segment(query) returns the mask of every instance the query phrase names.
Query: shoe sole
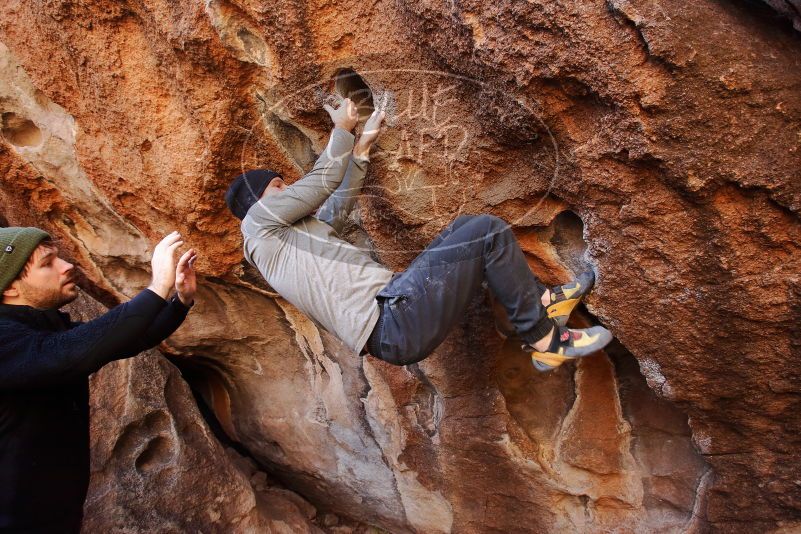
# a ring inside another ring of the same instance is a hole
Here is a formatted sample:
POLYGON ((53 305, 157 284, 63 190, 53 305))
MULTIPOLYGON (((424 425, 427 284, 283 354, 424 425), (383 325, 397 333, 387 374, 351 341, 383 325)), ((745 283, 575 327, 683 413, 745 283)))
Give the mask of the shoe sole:
POLYGON ((552 370, 561 365, 566 361, 582 358, 593 354, 605 348, 613 338, 611 332, 602 326, 595 326, 585 330, 585 332, 590 338, 594 338, 588 345, 573 350, 572 354, 564 354, 533 352, 531 356, 533 366, 540 372, 546 372, 552 370))
POLYGON ((546 372, 551 371, 557 367, 553 366, 541 362, 532 357, 532 363, 536 370, 540 372, 546 372))

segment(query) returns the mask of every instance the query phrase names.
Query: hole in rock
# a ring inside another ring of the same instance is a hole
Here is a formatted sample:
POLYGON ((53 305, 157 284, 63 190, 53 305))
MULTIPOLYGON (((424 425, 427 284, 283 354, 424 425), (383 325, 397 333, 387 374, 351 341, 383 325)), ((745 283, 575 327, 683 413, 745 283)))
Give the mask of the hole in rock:
POLYGON ((220 372, 215 367, 215 363, 209 363, 205 358, 199 357, 191 358, 171 358, 170 361, 178 367, 182 377, 189 386, 201 413, 212 427, 219 427, 227 437, 234 441, 238 441, 232 418, 231 405, 231 400, 220 372))
POLYGON ((169 361, 178 368, 189 387, 200 414, 216 439, 223 447, 232 449, 242 457, 250 460, 260 470, 284 484, 280 471, 274 466, 260 458, 266 457, 282 458, 286 455, 278 442, 262 441, 259 445, 259 454, 253 454, 238 438, 232 418, 230 398, 227 392, 222 392, 225 388, 220 372, 216 368, 215 364, 197 356, 190 358, 169 357, 169 361))
POLYGON ((372 92, 368 85, 356 71, 346 68, 338 71, 334 78, 334 91, 344 98, 350 98, 357 106, 361 119, 369 116, 374 110, 374 100, 372 92))
POLYGON ((170 357, 170 361, 179 369, 182 377, 188 385, 201 415, 208 425, 217 440, 225 446, 233 448, 240 455, 253 458, 250 452, 239 441, 232 418, 230 397, 226 391, 220 374, 211 363, 206 363, 201 357, 183 358, 170 357))
POLYGON ((580 217, 574 211, 566 210, 557 215, 551 225, 553 232, 550 240, 562 262, 573 272, 577 274, 592 268, 584 257, 587 246, 583 236, 584 225, 580 217))
MULTIPOLYGON (((114 445, 114 454, 127 458, 133 458, 134 454, 138 458, 147 451, 148 445, 140 453, 141 444, 148 443, 168 430, 171 425, 171 416, 161 409, 148 413, 144 418, 126 425, 118 437, 114 445)), ((147 461, 147 455, 142 459, 147 461)))
POLYGON ((271 66, 270 56, 265 42, 259 37, 255 35, 247 29, 243 27, 237 31, 237 36, 241 42, 245 52, 252 61, 257 64, 263 66, 271 66))
POLYGON ((694 446, 687 416, 672 403, 658 396, 649 387, 636 358, 616 339, 604 350, 614 364, 623 416, 631 425, 631 454, 636 459, 642 479, 644 493, 643 506, 654 525, 671 520, 677 525, 682 524, 692 515, 701 478, 708 468, 706 462, 694 446))
POLYGON ((310 170, 317 157, 312 148, 311 140, 298 127, 282 119, 277 115, 271 112, 266 112, 264 116, 265 125, 272 136, 275 140, 286 152, 299 167, 305 171, 310 170))
POLYGON ((149 472, 169 463, 171 458, 171 452, 172 446, 170 441, 163 436, 159 436, 150 440, 145 448, 138 456, 135 461, 135 467, 138 472, 142 473, 149 472))
POLYGON ((41 145, 42 138, 42 134, 40 130, 32 121, 12 112, 7 112, 2 114, 2 136, 12 144, 18 147, 31 147, 41 145))

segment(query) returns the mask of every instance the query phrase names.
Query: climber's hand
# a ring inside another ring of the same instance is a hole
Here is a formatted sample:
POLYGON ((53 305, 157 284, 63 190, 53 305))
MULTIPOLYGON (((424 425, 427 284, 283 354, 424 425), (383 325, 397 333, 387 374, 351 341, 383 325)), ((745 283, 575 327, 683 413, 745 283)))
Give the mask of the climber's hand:
POLYGON ((197 258, 197 254, 194 249, 190 249, 182 255, 178 262, 176 269, 176 275, 175 288, 179 299, 187 307, 192 305, 197 288, 197 284, 196 273, 194 269, 194 263, 197 258))
POLYGON ((363 159, 368 159, 370 149, 372 145, 377 139, 380 133, 385 114, 383 110, 376 108, 366 122, 359 140, 354 147, 353 152, 354 156, 363 159))
POLYGON ((324 104, 324 108, 329 114, 333 122, 335 127, 343 129, 350 132, 355 127, 358 122, 358 111, 356 106, 350 99, 346 98, 340 103, 339 107, 335 109, 330 104, 324 104))
POLYGON ((175 252, 183 243, 181 236, 177 231, 173 231, 164 238, 157 244, 154 250, 151 262, 152 270, 152 282, 148 288, 166 300, 170 293, 175 282, 176 271, 175 252))

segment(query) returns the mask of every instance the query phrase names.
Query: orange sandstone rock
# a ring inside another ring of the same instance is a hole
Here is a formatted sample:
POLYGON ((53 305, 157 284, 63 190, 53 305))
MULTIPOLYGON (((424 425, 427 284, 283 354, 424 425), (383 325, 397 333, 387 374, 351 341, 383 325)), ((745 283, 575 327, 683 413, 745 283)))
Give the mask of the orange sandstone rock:
MULTIPOLYGON (((159 236, 178 228, 201 253, 202 289, 188 323, 162 349, 174 356, 215 414, 222 430, 277 480, 329 515, 320 527, 341 533, 360 522, 395 532, 601 532, 684 531, 751 532, 791 528, 801 512, 798 336, 801 259, 801 129, 801 35, 763 6, 743 3, 614 0, 576 4, 547 3, 324 2, 296 3, 233 0, 33 3, 14 0, 0 6, 0 211, 8 224, 37 224, 54 233, 85 272, 85 288, 109 305, 146 285, 148 249, 159 236), (603 323, 618 339, 605 353, 539 376, 514 341, 498 338, 489 307, 482 297, 431 358, 403 369, 355 355, 276 295, 241 260, 239 228, 221 200, 230 176, 259 165, 280 170, 290 181, 303 174, 324 144, 330 126, 320 106, 331 91, 357 99, 362 109, 386 104, 389 118, 348 237, 371 246, 379 259, 402 270, 439 230, 460 213, 495 213, 512 223, 535 273, 550 285, 592 266, 599 282, 579 320, 603 323)), ((162 469, 138 471, 151 509, 165 510, 192 499, 189 487, 225 488, 230 462, 208 436, 196 452, 171 452, 164 469, 173 469, 176 491, 154 483, 162 469), (183 479, 179 466, 202 460, 208 477, 183 479)), ((115 506, 128 510, 127 470, 96 472, 87 521, 98 530, 114 526, 115 506), (111 487, 116 500, 101 500, 111 487)), ((162 424, 185 419, 193 404, 186 388, 169 382, 176 373, 151 358, 124 365, 164 385, 178 400, 162 424)), ((130 409, 147 419, 145 401, 125 395, 137 378, 118 369, 94 380, 98 397, 133 403, 130 409)), ((217 525, 239 518, 265 525, 236 502, 221 503, 217 525)), ((124 438, 125 425, 94 425, 96 445, 124 438)), ((178 531, 199 525, 199 514, 164 514, 178 531)), ((158 528, 153 517, 133 514, 127 527, 143 531, 158 528)), ((128 457, 111 449, 100 454, 108 466, 128 457)), ((178 425, 170 438, 178 441, 193 430, 178 425)), ((792 16, 792 2, 768 2, 792 16)), ((239 482, 237 496, 252 495, 239 482)))

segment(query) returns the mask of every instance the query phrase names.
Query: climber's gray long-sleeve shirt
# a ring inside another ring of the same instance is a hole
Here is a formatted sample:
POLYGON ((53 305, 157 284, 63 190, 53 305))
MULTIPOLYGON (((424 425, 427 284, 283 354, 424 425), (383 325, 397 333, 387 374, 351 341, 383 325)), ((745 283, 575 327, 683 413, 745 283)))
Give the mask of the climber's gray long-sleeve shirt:
POLYGON ((339 235, 362 187, 367 162, 350 156, 355 137, 344 129, 334 128, 327 146, 309 173, 280 193, 264 197, 251 207, 241 226, 244 238, 244 257, 259 270, 269 284, 287 300, 328 331, 334 333, 357 353, 363 348, 378 319, 379 311, 375 296, 389 281, 393 273, 370 258, 366 251, 342 239, 339 235), (325 201, 315 217, 311 214, 325 201))

